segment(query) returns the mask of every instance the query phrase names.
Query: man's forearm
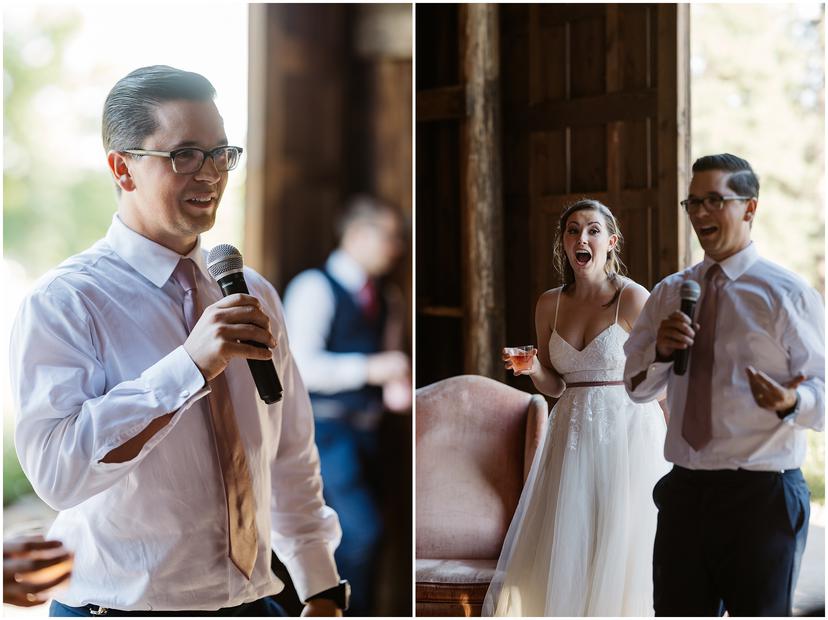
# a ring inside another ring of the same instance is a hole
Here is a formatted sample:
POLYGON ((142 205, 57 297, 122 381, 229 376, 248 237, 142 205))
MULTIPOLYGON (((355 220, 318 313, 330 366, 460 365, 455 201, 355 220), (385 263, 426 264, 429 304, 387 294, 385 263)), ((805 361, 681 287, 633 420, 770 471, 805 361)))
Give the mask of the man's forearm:
POLYGON ((172 419, 174 413, 168 413, 152 420, 148 426, 137 435, 128 440, 123 444, 107 453, 99 462, 108 463, 121 463, 129 461, 136 457, 147 442, 172 419))
POLYGON ((647 375, 647 368, 630 379, 630 389, 634 392, 638 385, 646 379, 647 375))

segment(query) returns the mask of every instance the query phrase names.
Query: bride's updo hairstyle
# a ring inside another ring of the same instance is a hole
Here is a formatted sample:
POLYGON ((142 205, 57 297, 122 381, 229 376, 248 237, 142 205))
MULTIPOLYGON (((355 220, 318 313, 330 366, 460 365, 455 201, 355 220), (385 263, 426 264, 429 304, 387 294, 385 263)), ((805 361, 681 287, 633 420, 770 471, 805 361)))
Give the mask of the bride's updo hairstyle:
MULTIPOLYGON (((609 279, 614 280, 619 276, 625 275, 626 269, 620 257, 623 238, 617 220, 608 207, 599 201, 592 199, 582 199, 568 206, 561 214, 554 246, 554 259, 556 268, 563 281, 563 292, 568 290, 575 285, 574 270, 570 264, 563 245, 563 239, 569 217, 575 212, 585 210, 593 210, 599 212, 604 218, 609 236, 616 235, 618 239, 614 247, 607 252, 607 258, 604 269, 609 279)), ((611 305, 615 300, 618 294, 617 292, 607 305, 611 305)))

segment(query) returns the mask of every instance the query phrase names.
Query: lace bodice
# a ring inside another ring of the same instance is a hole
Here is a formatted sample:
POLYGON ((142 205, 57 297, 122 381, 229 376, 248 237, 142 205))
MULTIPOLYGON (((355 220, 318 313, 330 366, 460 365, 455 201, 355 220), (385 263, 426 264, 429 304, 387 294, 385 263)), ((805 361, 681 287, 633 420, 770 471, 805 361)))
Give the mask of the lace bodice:
POLYGON ((565 382, 602 381, 613 381, 622 380, 625 361, 623 346, 629 335, 616 321, 601 332, 580 351, 574 348, 555 331, 551 335, 548 346, 550 358, 553 366, 562 376, 565 382))
POLYGON ((557 320, 561 294, 559 293, 556 305, 553 329, 548 345, 550 358, 553 366, 562 376, 565 382, 610 381, 622 380, 625 361, 623 346, 629 335, 618 323, 618 316, 621 298, 625 285, 619 294, 616 306, 615 320, 595 337, 581 350, 576 349, 560 336, 557 331, 557 320))

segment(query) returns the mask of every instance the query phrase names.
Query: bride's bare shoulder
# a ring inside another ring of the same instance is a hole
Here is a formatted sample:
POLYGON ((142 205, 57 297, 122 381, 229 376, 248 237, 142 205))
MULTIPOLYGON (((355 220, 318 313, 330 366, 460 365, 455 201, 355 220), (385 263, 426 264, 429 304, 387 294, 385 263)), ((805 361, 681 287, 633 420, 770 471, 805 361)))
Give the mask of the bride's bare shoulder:
POLYGON ((556 303, 563 287, 555 287, 557 288, 549 289, 540 295, 537 304, 538 309, 553 307, 556 303))
POLYGON ((628 278, 625 278, 620 304, 619 318, 631 328, 644 306, 651 293, 645 287, 628 278))
POLYGON ((646 301, 650 294, 650 292, 642 285, 627 277, 624 277, 622 283, 624 297, 628 300, 632 299, 641 302, 642 306, 646 301))

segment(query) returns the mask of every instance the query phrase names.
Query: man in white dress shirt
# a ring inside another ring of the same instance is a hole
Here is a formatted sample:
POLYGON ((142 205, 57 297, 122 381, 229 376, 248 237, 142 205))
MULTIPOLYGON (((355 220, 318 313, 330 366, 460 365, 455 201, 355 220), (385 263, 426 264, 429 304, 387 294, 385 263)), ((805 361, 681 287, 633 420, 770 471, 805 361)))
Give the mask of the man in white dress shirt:
POLYGON ((207 271, 199 234, 211 228, 230 172, 236 165, 241 149, 228 144, 212 85, 202 76, 162 65, 138 69, 117 82, 106 99, 103 115, 103 141, 118 196, 118 209, 105 238, 42 277, 22 304, 12 331, 10 372, 18 411, 15 441, 22 466, 39 497, 60 512, 48 536, 61 540, 75 554, 71 588, 52 603, 51 615, 276 615, 279 610, 268 597, 283 588, 270 569, 271 547, 287 564, 305 606, 303 615, 339 615, 348 585, 341 582, 332 556, 341 534, 336 514, 324 503, 309 399, 289 350, 280 301, 272 286, 248 267, 244 274, 251 294, 224 297, 207 271), (273 360, 285 392, 282 401, 266 406, 258 396, 246 363, 246 359, 273 360), (229 466, 222 456, 229 441, 236 450, 229 466), (262 349, 240 341, 260 342, 262 349))
POLYGON ((807 429, 824 430, 824 311, 821 297, 798 276, 760 257, 749 233, 757 210, 759 181, 748 162, 729 153, 702 157, 694 163, 688 198, 682 202, 705 254, 702 262, 664 279, 654 288, 626 344, 625 381, 630 398, 641 403, 652 399, 666 387, 670 416, 664 454, 675 468, 657 483, 653 493, 659 512, 654 554, 654 607, 657 616, 721 615, 726 609, 731 616, 790 615, 798 570, 807 535, 810 493, 799 468, 805 455, 807 429), (680 285, 689 278, 698 282, 702 290, 693 321, 680 311, 680 285), (673 373, 674 353, 690 349, 689 368, 683 376, 673 373))
POLYGON ((404 248, 401 217, 395 209, 368 196, 359 195, 350 200, 339 221, 340 245, 328 258, 323 268, 304 271, 292 280, 285 293, 285 311, 293 353, 311 397, 327 503, 337 511, 344 534, 336 554, 337 565, 343 577, 350 581, 354 590, 351 611, 356 616, 377 614, 373 602, 375 570, 382 529, 379 501, 381 474, 388 469, 379 462, 379 426, 384 409, 405 411, 411 406, 410 360, 402 350, 404 315, 402 294, 382 280, 396 265, 404 248))

